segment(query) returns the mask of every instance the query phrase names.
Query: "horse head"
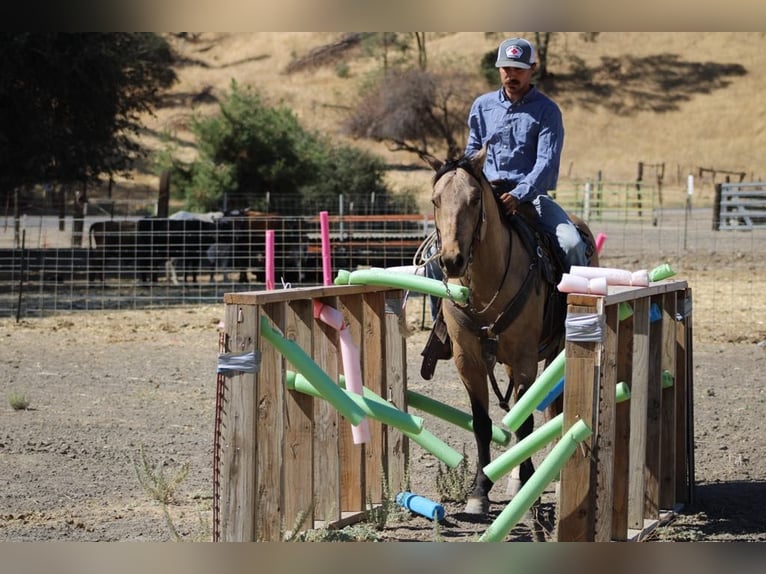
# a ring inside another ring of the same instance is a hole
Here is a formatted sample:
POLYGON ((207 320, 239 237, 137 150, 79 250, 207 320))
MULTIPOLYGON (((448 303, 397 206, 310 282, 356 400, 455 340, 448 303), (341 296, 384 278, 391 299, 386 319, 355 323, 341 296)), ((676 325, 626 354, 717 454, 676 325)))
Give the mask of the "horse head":
POLYGON ((485 217, 485 204, 483 188, 486 182, 482 173, 487 150, 483 149, 474 156, 443 162, 430 156, 423 157, 435 171, 433 182, 432 203, 434 207, 434 219, 440 246, 439 264, 447 278, 461 278, 466 274, 475 242, 481 239, 485 217))

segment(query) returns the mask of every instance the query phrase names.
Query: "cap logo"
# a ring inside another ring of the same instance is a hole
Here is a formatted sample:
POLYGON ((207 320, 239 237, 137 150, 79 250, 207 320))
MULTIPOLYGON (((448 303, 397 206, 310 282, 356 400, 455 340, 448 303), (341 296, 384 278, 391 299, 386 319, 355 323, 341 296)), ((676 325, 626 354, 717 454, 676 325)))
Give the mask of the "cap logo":
POLYGON ((511 58, 515 58, 513 59, 520 58, 523 54, 523 50, 516 45, 513 45, 506 48, 505 53, 506 53, 506 57, 511 58))

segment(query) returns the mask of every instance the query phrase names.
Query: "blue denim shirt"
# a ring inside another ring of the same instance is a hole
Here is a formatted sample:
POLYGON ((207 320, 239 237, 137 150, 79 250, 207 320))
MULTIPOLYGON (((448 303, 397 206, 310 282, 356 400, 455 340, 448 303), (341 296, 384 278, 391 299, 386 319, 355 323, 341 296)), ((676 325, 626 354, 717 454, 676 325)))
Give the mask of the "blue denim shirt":
POLYGON ((521 201, 528 201, 555 188, 557 183, 564 133, 561 111, 555 102, 532 86, 522 99, 515 103, 507 99, 503 89, 481 95, 474 101, 468 118, 469 136, 465 151, 466 156, 472 156, 484 146, 488 147, 484 171, 489 181, 506 180, 517 184, 511 193, 521 201))

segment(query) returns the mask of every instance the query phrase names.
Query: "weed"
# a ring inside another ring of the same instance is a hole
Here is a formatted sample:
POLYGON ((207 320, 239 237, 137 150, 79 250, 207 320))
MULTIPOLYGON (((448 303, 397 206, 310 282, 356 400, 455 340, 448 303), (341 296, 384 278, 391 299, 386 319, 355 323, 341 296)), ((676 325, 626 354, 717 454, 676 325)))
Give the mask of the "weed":
POLYGON ((463 458, 456 468, 443 467, 439 462, 436 478, 436 490, 440 497, 441 502, 447 501, 460 502, 464 501, 471 490, 475 479, 475 473, 470 472, 464 445, 463 450, 463 458))
POLYGON ((8 395, 8 400, 11 407, 15 410, 25 410, 29 408, 30 402, 26 395, 26 394, 14 391, 8 395))
POLYGON ((174 503, 177 488, 185 479, 188 475, 189 469, 189 463, 184 463, 174 477, 169 478, 165 476, 164 466, 164 462, 158 463, 153 467, 146 455, 142 444, 140 448, 140 461, 134 461, 134 466, 138 480, 141 485, 151 498, 163 505, 174 503))

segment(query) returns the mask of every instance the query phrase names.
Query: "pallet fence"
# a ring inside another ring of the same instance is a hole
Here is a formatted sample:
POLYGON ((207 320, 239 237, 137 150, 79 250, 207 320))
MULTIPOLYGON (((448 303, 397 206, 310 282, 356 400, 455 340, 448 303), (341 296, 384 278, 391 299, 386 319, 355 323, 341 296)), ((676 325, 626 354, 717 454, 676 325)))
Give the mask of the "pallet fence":
POLYGON ((354 285, 313 287, 225 294, 225 326, 221 346, 222 353, 254 353, 259 365, 254 371, 219 375, 214 452, 214 541, 281 541, 289 531, 342 525, 361 520, 369 508, 384 501, 384 480, 393 493, 404 489, 409 452, 406 436, 368 417, 371 440, 364 445, 354 445, 349 423, 325 401, 287 388, 285 378, 288 367, 281 353, 262 337, 260 322, 262 317, 305 351, 331 379, 338 380, 341 361, 338 332, 312 316, 314 299, 340 310, 360 350, 362 379, 366 387, 402 410, 406 410, 406 349, 398 324, 403 294, 402 290, 354 285))
POLYGON ((692 393, 693 382, 691 290, 684 281, 663 281, 641 288, 610 286, 607 296, 572 294, 568 295, 568 314, 592 315, 604 323, 603 335, 596 341, 566 343, 566 384, 564 388, 564 432, 580 419, 593 430, 581 453, 575 453, 562 469, 558 510, 558 541, 609 541, 644 540, 660 524, 687 503, 692 503, 694 480, 692 393), (630 401, 615 403, 615 387, 618 382, 629 383, 631 391, 630 401), (620 304, 630 304, 632 315, 620 321, 620 304), (650 312, 652 305, 662 313, 660 319, 650 321, 650 312), (662 386, 663 372, 674 378, 671 386, 662 386))
MULTIPOLYGON (((279 350, 264 340, 260 325, 264 319, 307 353, 330 378, 338 381, 342 364, 337 331, 313 317, 314 299, 341 311, 355 341, 359 341, 364 386, 406 413, 407 409, 406 343, 398 327, 403 291, 372 286, 349 285, 226 294, 221 353, 253 353, 258 368, 218 376, 214 455, 214 541, 278 541, 294 530, 346 525, 363 519, 387 494, 404 489, 409 458, 408 436, 370 418, 371 442, 354 446, 349 423, 325 401, 289 389, 285 383, 288 365, 279 350)), ((594 340, 566 342, 563 435, 581 420, 593 433, 563 465, 558 506, 558 541, 641 541, 659 524, 693 499, 694 465, 693 455, 691 290, 684 281, 660 281, 645 287, 610 287, 607 296, 568 294, 568 315, 591 315, 604 327, 594 340), (616 403, 614 390, 619 381, 630 385, 630 401, 616 403), (672 377, 672 385, 662 384, 665 377, 672 377), (621 317, 626 304, 632 312, 621 317)))

